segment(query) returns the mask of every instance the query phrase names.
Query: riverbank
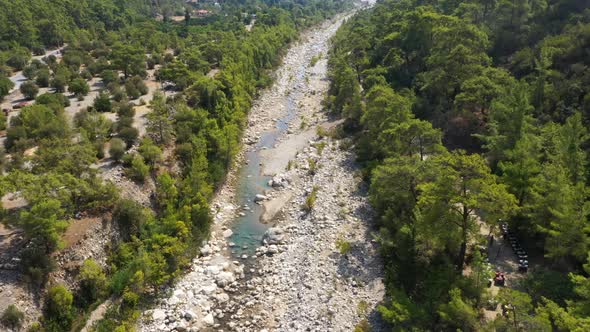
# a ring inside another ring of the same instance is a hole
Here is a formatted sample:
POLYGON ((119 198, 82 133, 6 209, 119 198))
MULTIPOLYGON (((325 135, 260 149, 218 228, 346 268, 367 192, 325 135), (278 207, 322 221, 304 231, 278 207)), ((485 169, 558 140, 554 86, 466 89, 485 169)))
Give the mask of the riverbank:
POLYGON ((270 329, 299 329, 297 325, 325 329, 346 330, 371 313, 383 296, 381 263, 359 257, 376 257, 370 237, 370 214, 364 193, 355 177, 353 155, 339 149, 337 142, 326 139, 323 153, 318 154, 316 141, 316 126, 329 124, 320 104, 329 85, 326 77, 327 59, 312 62, 312 58, 327 54, 329 39, 341 24, 344 16, 304 33, 301 40, 290 49, 276 73, 276 81, 272 87, 262 92, 252 108, 244 138, 244 147, 238 159, 239 166, 230 172, 225 186, 221 188, 211 206, 215 221, 210 239, 201 249, 201 255, 193 260, 191 271, 169 290, 169 296, 157 303, 154 309, 144 312, 140 326, 141 331, 199 330, 203 329, 247 331, 270 329), (259 217, 277 223, 281 226, 280 234, 266 239, 267 245, 257 249, 251 245, 260 246, 260 238, 254 235, 242 242, 241 234, 245 228, 255 227, 257 232, 270 226, 243 224, 259 217), (246 205, 241 200, 245 192, 240 183, 265 180, 268 175, 269 183, 250 187, 261 188, 258 205, 254 204, 254 195, 247 197, 246 205), (319 187, 317 204, 311 213, 302 213, 301 206, 314 184, 319 187), (337 251, 335 236, 341 236, 351 243, 351 249, 343 255, 337 251), (309 172, 309 158, 317 158, 320 167, 313 177, 309 172), (329 322, 316 319, 331 311, 333 319, 329 322), (342 202, 333 204, 339 194, 342 202), (346 206, 351 212, 339 213, 346 206), (276 307, 275 300, 283 305, 276 307))

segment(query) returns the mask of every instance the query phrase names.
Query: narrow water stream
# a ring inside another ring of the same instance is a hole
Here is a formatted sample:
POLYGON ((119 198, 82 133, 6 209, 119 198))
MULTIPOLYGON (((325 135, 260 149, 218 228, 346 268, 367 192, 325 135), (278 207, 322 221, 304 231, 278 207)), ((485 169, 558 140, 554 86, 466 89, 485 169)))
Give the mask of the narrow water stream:
POLYGON ((254 254, 256 248, 260 245, 264 232, 272 225, 260 222, 264 210, 262 206, 254 202, 255 194, 264 194, 265 190, 271 189, 268 183, 271 177, 263 174, 261 165, 262 159, 260 154, 263 149, 270 149, 277 143, 280 137, 286 133, 291 123, 297 116, 297 101, 301 94, 296 88, 305 85, 305 76, 306 64, 301 64, 296 68, 292 69, 292 79, 289 80, 287 89, 288 93, 285 97, 286 112, 281 118, 277 119, 273 129, 261 133, 259 141, 254 145, 254 149, 247 151, 245 155, 246 164, 239 170, 235 203, 239 206, 242 213, 233 223, 230 227, 233 233, 229 240, 234 245, 231 251, 233 257, 237 259, 245 255, 250 256, 254 254))

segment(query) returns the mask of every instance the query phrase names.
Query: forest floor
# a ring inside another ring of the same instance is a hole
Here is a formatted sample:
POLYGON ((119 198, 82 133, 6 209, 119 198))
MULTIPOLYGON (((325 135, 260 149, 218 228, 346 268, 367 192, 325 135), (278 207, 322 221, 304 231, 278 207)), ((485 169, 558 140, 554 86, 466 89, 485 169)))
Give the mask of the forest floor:
POLYGON ((249 115, 249 125, 243 138, 244 147, 226 183, 217 194, 212 205, 215 223, 210 239, 201 249, 201 255, 195 258, 187 275, 181 278, 153 308, 144 312, 138 329, 144 331, 203 330, 258 331, 272 330, 281 331, 309 330, 324 331, 348 331, 365 318, 380 330, 376 307, 384 298, 383 272, 376 245, 372 238, 372 213, 367 201, 366 188, 360 177, 354 156, 339 140, 317 136, 317 126, 331 128, 339 123, 322 112, 321 103, 329 86, 327 78, 327 60, 323 58, 311 67, 311 57, 328 52, 328 41, 344 19, 340 17, 308 32, 289 50, 276 74, 275 84, 260 94, 249 115), (253 144, 261 138, 261 134, 275 128, 278 119, 286 114, 288 108, 287 95, 292 97, 296 113, 288 128, 273 148, 263 151, 261 160, 263 172, 274 177, 276 184, 264 192, 266 199, 263 203, 268 213, 266 219, 274 225, 265 235, 265 240, 252 257, 234 257, 229 253, 233 244, 228 242, 234 217, 244 209, 235 204, 237 178, 239 166, 250 161, 244 160, 245 152, 258 148, 253 144), (314 207, 309 214, 300 208, 313 191, 316 196, 314 207), (306 77, 296 77, 303 65, 306 77))

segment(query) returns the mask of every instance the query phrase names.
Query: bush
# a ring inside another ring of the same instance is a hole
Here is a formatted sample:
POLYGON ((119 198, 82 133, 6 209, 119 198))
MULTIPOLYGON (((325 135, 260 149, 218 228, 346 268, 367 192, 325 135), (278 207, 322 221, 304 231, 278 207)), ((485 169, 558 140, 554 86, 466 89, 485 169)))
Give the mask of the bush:
POLYGON ((127 99, 127 95, 125 91, 122 89, 118 87, 112 92, 113 96, 113 99, 118 102, 121 102, 126 100, 127 99))
POLYGON ((27 330, 27 332, 43 332, 45 331, 39 322, 34 322, 27 330))
POLYGON ((68 90, 71 94, 72 93, 78 97, 87 95, 90 90, 90 88, 88 84, 84 79, 80 78, 76 78, 69 83, 68 90))
POLYGON ((73 317, 73 310, 72 305, 73 301, 73 297, 70 291, 64 285, 58 285, 50 288, 46 297, 45 306, 45 325, 47 331, 68 331, 71 325, 73 317))
POLYGON ((36 103, 46 105, 55 110, 58 109, 62 109, 66 107, 70 106, 70 100, 61 93, 46 93, 36 97, 36 103))
POLYGON ((133 99, 136 99, 143 95, 147 94, 149 91, 148 87, 146 86, 141 77, 137 76, 134 76, 126 81, 125 84, 125 89, 127 93, 128 96, 133 99))
POLYGON ((350 242, 347 241, 342 238, 338 238, 336 241, 336 247, 342 255, 345 255, 347 254, 352 250, 350 242))
POLYGON ((162 154, 162 150, 157 146, 154 143, 150 138, 143 139, 139 148, 139 152, 146 162, 152 166, 156 163, 161 160, 162 154))
POLYGON ((26 81, 20 86, 20 90, 23 95, 28 99, 31 100, 35 98, 39 91, 39 88, 34 82, 30 81, 26 81))
POLYGON ((128 309, 132 309, 136 307, 139 302, 139 295, 136 293, 129 290, 125 290, 123 294, 122 301, 123 307, 128 309))
POLYGON ((120 161, 123 156, 125 153, 126 149, 125 142, 119 138, 112 138, 110 142, 109 153, 110 157, 116 161, 120 161))
POLYGON ((24 313, 19 310, 15 305, 11 304, 5 310, 0 318, 0 322, 6 327, 10 329, 17 329, 21 327, 24 319, 24 313))
POLYGON ((5 130, 7 126, 7 118, 4 113, 5 112, 0 111, 0 131, 5 130))
POLYGON ((55 89, 55 92, 63 93, 65 90, 67 83, 67 78, 63 75, 55 75, 53 79, 51 80, 50 85, 51 87, 55 89))
POLYGON ((42 69, 40 69, 37 73, 36 81, 35 81, 38 86, 43 87, 48 87, 50 82, 50 73, 48 69, 44 68, 42 69))
POLYGON ((25 67, 22 72, 23 76, 24 76, 28 79, 31 80, 35 78, 37 71, 37 67, 31 64, 25 67))
POLYGON ((117 82, 119 79, 119 75, 117 71, 111 70, 104 70, 100 75, 102 79, 105 86, 108 85, 113 82, 117 82))
POLYGON ((94 109, 98 112, 111 112, 112 108, 112 106, 109 94, 103 91, 95 98, 93 105, 94 109))
POLYGON ((8 95, 10 91, 14 86, 14 84, 9 78, 0 76, 0 101, 7 95, 8 95))
POLYGON ((83 70, 80 74, 81 77, 86 80, 91 80, 93 77, 92 73, 88 70, 83 70))
POLYGON ((371 331, 371 327, 367 319, 363 319, 355 326, 354 331, 355 332, 369 332, 371 331))
POLYGON ((78 277, 80 281, 80 294, 84 301, 89 304, 104 296, 106 291, 107 281, 106 276, 100 266, 92 259, 88 259, 84 261, 78 277))
POLYGON ((117 107, 117 113, 119 117, 126 117, 133 118, 135 115, 134 105, 130 103, 118 103, 116 109, 117 107))
POLYGON ((132 235, 138 234, 146 218, 146 214, 143 207, 137 202, 127 199, 121 199, 117 204, 113 212, 113 220, 117 223, 124 238, 130 239, 132 235))
POLYGON ((118 135, 122 140, 126 142, 128 148, 132 146, 135 142, 139 134, 137 129, 133 127, 124 127, 119 131, 118 135))
POLYGON ((316 174, 317 170, 319 167, 317 160, 310 158, 309 157, 308 162, 309 168, 308 173, 313 176, 314 175, 316 174))
POLYGON ((145 163, 143 157, 136 155, 133 159, 131 163, 131 167, 126 172, 128 177, 133 180, 139 182, 143 182, 149 173, 149 167, 145 163))
POLYGON ((311 212, 315 204, 316 199, 319 188, 318 186, 314 186, 311 192, 306 198, 305 202, 302 207, 304 211, 308 212, 307 213, 311 212))

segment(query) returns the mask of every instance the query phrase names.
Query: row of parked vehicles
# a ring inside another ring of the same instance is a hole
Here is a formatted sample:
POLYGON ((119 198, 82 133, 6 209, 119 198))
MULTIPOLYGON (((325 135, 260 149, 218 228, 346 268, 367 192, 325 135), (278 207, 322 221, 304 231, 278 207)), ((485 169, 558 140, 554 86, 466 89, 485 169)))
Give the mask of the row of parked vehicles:
POLYGON ((519 265, 518 266, 518 270, 525 273, 528 272, 529 265, 528 258, 528 253, 524 250, 520 244, 516 235, 512 232, 506 223, 501 224, 501 228, 504 240, 509 241, 513 251, 518 258, 519 265))

